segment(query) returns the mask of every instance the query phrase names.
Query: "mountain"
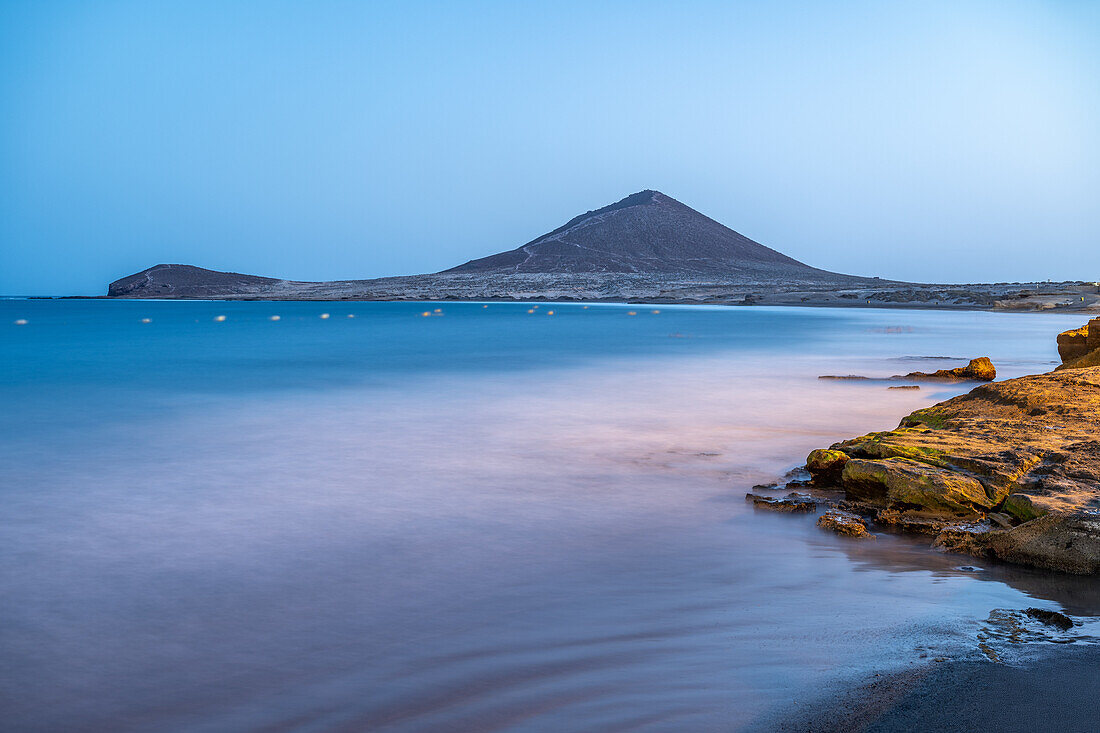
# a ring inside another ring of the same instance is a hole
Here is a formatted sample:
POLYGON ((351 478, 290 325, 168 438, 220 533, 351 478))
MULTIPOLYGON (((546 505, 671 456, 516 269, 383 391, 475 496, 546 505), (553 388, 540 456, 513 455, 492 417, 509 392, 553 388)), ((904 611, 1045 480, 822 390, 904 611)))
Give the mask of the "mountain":
POLYGON ((143 297, 201 297, 234 295, 258 291, 279 281, 273 278, 210 270, 189 265, 173 264, 159 264, 146 270, 112 282, 108 290, 108 296, 143 297))
POLYGON ((659 191, 646 190, 631 195, 615 203, 573 218, 564 225, 513 250, 473 260, 443 272, 454 273, 688 273, 719 275, 742 274, 755 270, 774 272, 791 269, 821 272, 746 237, 659 191))
POLYGON ((814 303, 844 305, 856 302, 970 302, 967 295, 909 291, 914 284, 888 283, 880 279, 852 276, 814 268, 748 238, 659 191, 645 190, 580 216, 518 248, 481 258, 438 273, 363 280, 303 282, 209 270, 182 264, 162 264, 111 283, 107 294, 112 297, 141 298, 221 298, 311 300, 556 299, 565 300, 640 300, 657 302, 770 303, 814 303))

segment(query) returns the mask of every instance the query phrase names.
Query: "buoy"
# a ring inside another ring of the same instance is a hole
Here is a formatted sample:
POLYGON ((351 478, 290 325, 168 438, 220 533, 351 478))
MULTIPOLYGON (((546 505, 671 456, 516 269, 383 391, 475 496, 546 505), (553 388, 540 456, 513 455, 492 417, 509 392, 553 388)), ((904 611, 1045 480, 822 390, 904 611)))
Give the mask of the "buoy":
POLYGON ((442 313, 442 309, 441 308, 437 308, 433 311, 436 313, 442 313))
POLYGON ((662 311, 656 309, 651 311, 652 314, 658 314, 662 311))
POLYGON ((634 311, 630 311, 626 314, 629 316, 636 316, 638 312, 634 311))
POLYGON ((549 310, 548 312, 547 310, 547 315, 553 315, 554 313, 554 311, 553 310, 549 310))
POLYGON ((355 318, 355 315, 353 314, 347 314, 347 318, 352 319, 350 318, 355 318))
POLYGON ((277 315, 273 315, 268 318, 272 321, 277 321, 281 320, 281 316, 277 315))
POLYGON ((225 315, 219 315, 212 319, 216 322, 223 322, 227 319, 225 315))
POLYGON ((151 318, 146 317, 141 319, 141 322, 146 324, 151 322, 151 318))
POLYGON ((320 316, 321 319, 326 319, 330 318, 330 314, 328 313, 322 313, 320 316))
POLYGON ((490 306, 486 305, 482 305, 483 309, 486 309, 490 306))
POLYGON ((27 325, 28 321, 25 319, 18 319, 14 321, 15 326, 16 325, 27 325))
POLYGON ((421 313, 421 316, 425 317, 429 317, 433 314, 429 311, 426 311, 421 313))

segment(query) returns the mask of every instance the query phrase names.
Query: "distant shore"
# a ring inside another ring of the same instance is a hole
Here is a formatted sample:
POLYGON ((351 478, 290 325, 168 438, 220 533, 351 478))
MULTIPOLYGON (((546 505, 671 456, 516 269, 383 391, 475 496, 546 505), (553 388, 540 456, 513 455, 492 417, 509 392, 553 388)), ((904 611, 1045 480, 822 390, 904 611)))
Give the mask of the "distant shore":
MULTIPOLYGON (((92 300, 177 300, 299 302, 542 302, 586 304, 663 305, 695 305, 748 307, 755 306, 787 306, 825 308, 867 308, 909 310, 970 311, 1020 313, 1100 313, 1100 293, 1082 296, 1079 290, 1060 292, 1042 292, 1020 295, 1020 288, 1012 299, 985 303, 976 295, 970 299, 937 301, 929 298, 918 300, 890 300, 879 298, 850 297, 843 291, 805 295, 798 293, 746 293, 737 298, 722 297, 708 298, 642 297, 638 298, 617 296, 573 298, 560 293, 503 295, 424 295, 416 298, 390 295, 328 295, 309 296, 290 294, 191 294, 183 295, 163 294, 152 296, 23 296, 28 299, 41 300, 77 299, 92 300)), ((1083 290, 1090 286, 1075 286, 1083 290)))

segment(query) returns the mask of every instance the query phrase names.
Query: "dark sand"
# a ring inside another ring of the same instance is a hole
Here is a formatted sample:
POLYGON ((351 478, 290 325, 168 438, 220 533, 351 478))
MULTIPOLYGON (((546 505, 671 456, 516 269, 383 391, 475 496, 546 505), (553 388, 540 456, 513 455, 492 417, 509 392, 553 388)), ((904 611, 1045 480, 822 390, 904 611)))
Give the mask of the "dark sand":
POLYGON ((1040 660, 1021 668, 983 661, 934 662, 918 670, 883 676, 830 700, 796 702, 788 712, 760 722, 752 730, 824 733, 833 731, 879 733, 919 731, 923 733, 970 731, 1093 733, 1100 731, 1100 646, 1054 646, 1040 660))

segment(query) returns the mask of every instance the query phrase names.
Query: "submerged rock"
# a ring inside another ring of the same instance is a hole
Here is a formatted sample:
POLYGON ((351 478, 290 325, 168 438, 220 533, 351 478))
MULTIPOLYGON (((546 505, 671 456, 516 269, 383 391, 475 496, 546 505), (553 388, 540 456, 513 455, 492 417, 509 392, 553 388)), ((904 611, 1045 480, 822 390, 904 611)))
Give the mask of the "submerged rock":
POLYGON ((894 379, 948 381, 993 381, 996 377, 996 369, 988 356, 973 359, 964 367, 938 370, 932 373, 918 372, 913 372, 906 375, 896 375, 894 379))
POLYGON ((868 533, 865 521, 857 515, 838 510, 827 510, 817 521, 818 526, 845 536, 874 539, 875 535, 868 533))
POLYGON ((1067 631, 1074 626, 1072 619, 1066 615, 1060 612, 1032 607, 1025 610, 1026 615, 1049 625, 1055 626, 1063 631, 1067 631))
POLYGON ((783 498, 774 498, 751 493, 746 493, 746 500, 751 501, 755 507, 780 512, 811 512, 816 510, 818 504, 809 496, 792 493, 783 498))

